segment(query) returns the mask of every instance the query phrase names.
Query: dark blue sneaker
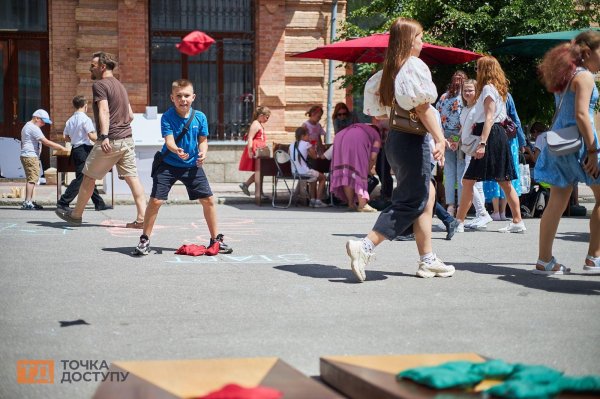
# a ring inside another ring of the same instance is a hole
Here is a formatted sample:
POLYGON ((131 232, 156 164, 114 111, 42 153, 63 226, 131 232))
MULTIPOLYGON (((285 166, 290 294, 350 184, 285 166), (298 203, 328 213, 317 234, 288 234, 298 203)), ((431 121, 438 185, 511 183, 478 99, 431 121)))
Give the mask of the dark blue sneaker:
POLYGON ((223 234, 218 234, 216 238, 214 239, 211 238, 209 246, 210 247, 216 242, 220 243, 219 244, 219 253, 224 254, 229 254, 233 252, 233 249, 228 245, 223 242, 224 237, 223 234))

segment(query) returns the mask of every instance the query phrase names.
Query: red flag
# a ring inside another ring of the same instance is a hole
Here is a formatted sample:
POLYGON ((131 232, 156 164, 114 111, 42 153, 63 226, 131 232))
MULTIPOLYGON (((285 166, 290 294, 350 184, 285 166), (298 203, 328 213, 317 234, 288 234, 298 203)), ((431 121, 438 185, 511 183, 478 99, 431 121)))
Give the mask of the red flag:
POLYGON ((201 53, 207 50, 215 41, 215 40, 206 34, 202 32, 198 31, 193 31, 187 35, 183 38, 181 43, 175 45, 179 50, 179 51, 187 55, 193 56, 201 53))

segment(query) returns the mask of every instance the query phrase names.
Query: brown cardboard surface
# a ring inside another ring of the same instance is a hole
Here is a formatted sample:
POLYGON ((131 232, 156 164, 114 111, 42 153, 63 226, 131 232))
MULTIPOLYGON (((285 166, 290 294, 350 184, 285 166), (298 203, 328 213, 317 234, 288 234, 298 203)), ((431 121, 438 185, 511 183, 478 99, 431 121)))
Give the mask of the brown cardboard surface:
POLYGON ((240 359, 167 360, 163 361, 124 361, 114 362, 109 371, 130 372, 129 376, 125 382, 106 381, 101 384, 95 394, 94 399, 119 398, 124 399, 142 398, 147 399, 166 399, 199 397, 219 389, 228 384, 236 384, 246 387, 267 386, 283 392, 286 398, 341 398, 338 394, 316 381, 309 378, 284 362, 276 358, 246 358, 240 359))

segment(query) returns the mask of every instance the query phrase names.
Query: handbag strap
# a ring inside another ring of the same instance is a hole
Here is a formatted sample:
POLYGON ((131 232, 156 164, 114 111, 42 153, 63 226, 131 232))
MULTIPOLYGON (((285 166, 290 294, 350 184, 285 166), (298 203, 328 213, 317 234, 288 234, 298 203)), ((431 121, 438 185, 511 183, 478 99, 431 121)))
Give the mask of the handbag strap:
MULTIPOLYGON (((195 115, 195 111, 193 108, 190 116, 187 122, 180 133, 175 139, 175 144, 177 144, 183 137, 188 131, 192 121, 194 119, 195 115)), ((161 152, 163 156, 165 154, 164 149, 161 149, 161 152)))
POLYGON ((550 128, 551 130, 553 127, 555 122, 561 108, 564 98, 570 87, 570 85, 575 76, 579 73, 579 71, 575 71, 569 80, 567 86, 561 96, 558 107, 557 108, 553 117, 552 122, 550 128))
POLYGON ((296 145, 294 147, 293 155, 293 159, 297 160, 297 158, 296 153, 305 164, 306 165, 308 166, 308 162, 307 160, 299 150, 298 146, 299 146, 300 141, 296 141, 296 145))

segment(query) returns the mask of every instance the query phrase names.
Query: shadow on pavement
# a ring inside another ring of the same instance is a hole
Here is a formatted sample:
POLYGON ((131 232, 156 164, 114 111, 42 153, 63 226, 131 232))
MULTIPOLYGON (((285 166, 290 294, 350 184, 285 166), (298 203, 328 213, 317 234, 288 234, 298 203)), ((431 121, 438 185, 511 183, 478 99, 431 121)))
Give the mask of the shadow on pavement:
POLYGON ((562 233, 560 232, 556 234, 556 238, 557 240, 561 240, 577 242, 589 242, 590 236, 589 232, 566 232, 562 233))
POLYGON ((43 221, 27 221, 26 223, 35 225, 41 227, 45 227, 61 229, 69 228, 71 230, 75 230, 79 228, 94 227, 122 227, 124 226, 92 224, 84 222, 79 226, 73 226, 69 225, 66 221, 63 221, 57 218, 57 221, 53 222, 43 221))
MULTIPOLYGON (((582 276, 592 279, 586 280, 575 280, 560 278, 564 276, 552 276, 536 275, 530 272, 534 268, 533 264, 527 265, 528 269, 499 266, 496 264, 474 263, 453 263, 457 271, 469 271, 475 273, 483 274, 498 275, 498 279, 507 282, 520 285, 524 287, 558 293, 585 295, 600 295, 600 275, 593 275, 575 272, 567 276, 582 276)), ((524 265, 519 263, 514 263, 514 265, 524 265)))
MULTIPOLYGON (((341 269, 335 266, 319 264, 293 264, 289 265, 274 266, 274 269, 295 273, 300 276, 324 279, 328 279, 330 282, 352 284, 359 283, 351 270, 347 269, 341 269)), ((386 272, 374 270, 366 270, 366 277, 367 281, 375 281, 386 280, 388 276, 409 277, 415 277, 414 275, 397 272, 386 272)))
MULTIPOLYGON (((142 258, 145 256, 135 255, 133 252, 135 245, 133 245, 126 247, 112 247, 114 248, 108 247, 102 248, 103 251, 110 252, 121 253, 119 254, 127 255, 133 258, 142 258)), ((160 247, 151 246, 150 254, 156 254, 160 255, 164 252, 174 254, 177 248, 160 247)))

